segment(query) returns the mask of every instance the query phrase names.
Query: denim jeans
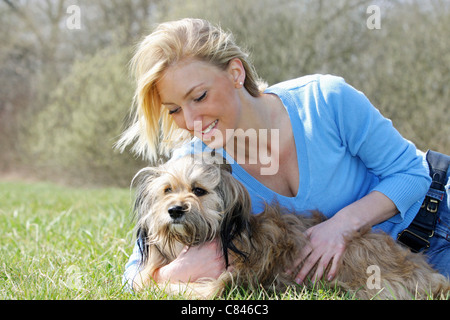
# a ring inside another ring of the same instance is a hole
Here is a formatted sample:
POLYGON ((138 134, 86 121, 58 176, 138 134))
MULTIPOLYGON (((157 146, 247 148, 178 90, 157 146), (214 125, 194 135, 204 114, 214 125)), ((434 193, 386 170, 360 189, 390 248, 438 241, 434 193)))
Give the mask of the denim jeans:
POLYGON ((447 172, 447 176, 445 190, 445 195, 439 206, 438 214, 438 218, 434 235, 430 240, 430 247, 424 252, 427 257, 430 264, 441 273, 445 275, 450 279, 450 167, 447 172))

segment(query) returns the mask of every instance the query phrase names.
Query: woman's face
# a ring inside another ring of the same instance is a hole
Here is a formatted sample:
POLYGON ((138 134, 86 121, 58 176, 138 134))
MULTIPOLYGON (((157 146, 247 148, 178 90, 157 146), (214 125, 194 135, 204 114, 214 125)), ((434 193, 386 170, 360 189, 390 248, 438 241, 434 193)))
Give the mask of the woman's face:
POLYGON ((236 129, 239 124, 241 106, 237 86, 244 78, 242 65, 238 59, 232 60, 225 71, 209 63, 197 60, 189 59, 177 63, 166 70, 157 85, 157 89, 162 103, 179 128, 187 130, 207 144, 210 148, 217 148, 224 147, 226 143, 226 129, 236 129))

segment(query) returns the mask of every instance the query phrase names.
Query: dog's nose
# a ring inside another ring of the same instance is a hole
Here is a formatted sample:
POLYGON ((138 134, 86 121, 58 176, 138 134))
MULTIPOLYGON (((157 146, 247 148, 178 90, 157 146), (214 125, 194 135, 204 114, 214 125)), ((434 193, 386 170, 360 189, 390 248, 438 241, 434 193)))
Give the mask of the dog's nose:
POLYGON ((176 219, 179 218, 184 215, 185 211, 185 208, 182 206, 173 206, 169 208, 168 211, 169 214, 172 219, 176 219))

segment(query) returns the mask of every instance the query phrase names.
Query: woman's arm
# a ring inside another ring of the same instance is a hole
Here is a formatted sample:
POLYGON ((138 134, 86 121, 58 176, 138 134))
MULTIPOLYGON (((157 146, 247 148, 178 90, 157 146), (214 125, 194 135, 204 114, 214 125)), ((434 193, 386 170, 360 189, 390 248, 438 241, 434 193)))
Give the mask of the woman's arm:
POLYGON ((133 290, 134 282, 135 277, 139 274, 140 270, 140 262, 142 258, 142 257, 137 241, 136 242, 133 251, 128 260, 128 261, 125 266, 125 270, 122 281, 123 285, 126 290, 131 291, 133 290))
POLYGON ((307 232, 310 239, 310 247, 306 248, 300 252, 298 262, 305 261, 296 278, 301 284, 304 280, 316 262, 318 266, 315 276, 320 279, 331 262, 331 266, 326 278, 331 280, 336 275, 349 238, 354 232, 366 226, 371 227, 390 218, 399 213, 395 219, 396 224, 404 220, 406 212, 424 196, 429 186, 430 180, 427 170, 423 165, 423 158, 418 155, 415 146, 410 142, 403 138, 393 126, 391 121, 385 118, 381 114, 362 93, 345 83, 342 79, 330 76, 322 76, 320 80, 319 90, 320 102, 318 106, 321 116, 320 121, 329 122, 331 128, 336 129, 336 135, 340 137, 340 142, 351 156, 359 158, 370 173, 378 177, 379 182, 368 194, 357 201, 343 208, 327 221, 311 228, 307 232))

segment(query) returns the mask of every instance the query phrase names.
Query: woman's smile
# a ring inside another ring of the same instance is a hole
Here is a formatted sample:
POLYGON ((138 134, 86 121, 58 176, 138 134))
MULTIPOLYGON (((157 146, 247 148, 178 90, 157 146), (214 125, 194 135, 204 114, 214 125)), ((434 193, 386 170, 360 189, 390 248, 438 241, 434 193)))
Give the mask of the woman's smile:
POLYGON ((204 129, 202 130, 202 134, 205 138, 206 135, 208 135, 216 128, 219 121, 217 118, 216 120, 215 120, 204 129))

